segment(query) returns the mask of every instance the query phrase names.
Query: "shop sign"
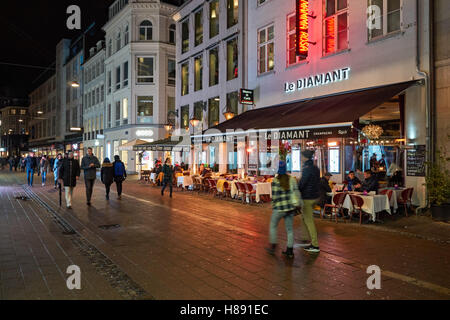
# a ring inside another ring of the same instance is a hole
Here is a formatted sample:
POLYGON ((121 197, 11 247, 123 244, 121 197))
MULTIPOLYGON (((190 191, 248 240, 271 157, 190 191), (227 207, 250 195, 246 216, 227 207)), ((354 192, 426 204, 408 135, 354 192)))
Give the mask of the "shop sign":
POLYGON ((136 136, 141 137, 149 137, 153 136, 154 133, 153 130, 137 130, 136 132, 136 136))
POLYGON ((348 80, 350 75, 350 67, 339 69, 332 71, 300 79, 295 82, 286 82, 284 89, 285 93, 290 93, 296 91, 300 91, 304 89, 326 85, 336 82, 342 81, 344 80, 348 80))
POLYGON ((275 131, 275 130, 265 132, 265 140, 285 140, 308 139, 315 139, 335 137, 346 137, 350 136, 352 132, 351 127, 332 127, 330 128, 322 128, 300 129, 296 129, 275 131))
POLYGON ((242 104, 249 105, 253 105, 254 103, 254 92, 253 90, 245 89, 240 89, 240 103, 242 104))
POLYGON ((302 57, 303 59, 308 56, 309 46, 309 32, 308 34, 309 24, 308 18, 309 14, 309 0, 296 0, 296 37, 297 41, 296 42, 296 55, 302 57))
POLYGON ((426 145, 418 145, 413 148, 407 150, 407 176, 425 177, 426 149, 426 145))

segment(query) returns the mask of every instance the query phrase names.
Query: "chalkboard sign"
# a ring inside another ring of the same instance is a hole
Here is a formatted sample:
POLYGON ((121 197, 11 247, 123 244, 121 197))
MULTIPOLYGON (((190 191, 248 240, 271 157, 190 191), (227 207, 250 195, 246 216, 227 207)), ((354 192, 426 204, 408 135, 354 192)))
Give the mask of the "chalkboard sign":
POLYGON ((426 146, 424 145, 417 145, 412 149, 408 149, 407 152, 407 176, 416 176, 421 177, 425 176, 425 172, 426 150, 426 146))

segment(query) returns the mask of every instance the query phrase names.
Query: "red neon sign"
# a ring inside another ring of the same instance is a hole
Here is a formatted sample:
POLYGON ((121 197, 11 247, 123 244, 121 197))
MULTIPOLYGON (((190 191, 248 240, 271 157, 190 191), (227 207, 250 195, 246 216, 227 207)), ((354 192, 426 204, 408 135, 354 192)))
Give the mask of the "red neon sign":
POLYGON ((308 17, 309 17, 309 0, 297 0, 296 3, 296 55, 302 58, 306 58, 308 56, 309 48, 309 35, 308 31, 309 25, 308 17))

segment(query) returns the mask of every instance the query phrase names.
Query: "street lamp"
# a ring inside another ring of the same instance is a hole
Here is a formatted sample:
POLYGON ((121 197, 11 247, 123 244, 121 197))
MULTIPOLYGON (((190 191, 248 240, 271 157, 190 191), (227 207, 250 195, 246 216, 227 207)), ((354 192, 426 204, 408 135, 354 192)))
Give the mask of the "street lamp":
POLYGON ((194 127, 196 127, 200 122, 201 121, 197 118, 196 117, 194 114, 190 120, 190 124, 194 127))
POLYGON ((80 86, 80 84, 76 81, 72 81, 71 84, 72 87, 75 88, 79 88, 80 86))
POLYGON ((228 106, 224 109, 223 114, 225 116, 226 120, 230 120, 237 114, 234 111, 233 112, 229 106, 228 106))

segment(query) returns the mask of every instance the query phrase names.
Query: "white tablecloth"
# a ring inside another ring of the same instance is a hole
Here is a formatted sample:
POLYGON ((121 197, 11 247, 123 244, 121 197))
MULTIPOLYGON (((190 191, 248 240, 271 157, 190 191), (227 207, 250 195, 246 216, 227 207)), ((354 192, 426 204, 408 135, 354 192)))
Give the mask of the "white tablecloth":
POLYGON ((157 181, 155 181, 156 179, 156 173, 151 173, 150 176, 150 181, 155 182, 157 181))
MULTIPOLYGON (((376 212, 386 211, 389 213, 391 213, 389 201, 387 195, 359 195, 364 201, 362 208, 363 211, 369 213, 372 217, 372 221, 376 220, 376 212)), ((353 206, 349 195, 347 195, 344 201, 343 207, 351 211, 353 210, 353 206)))
POLYGON ((191 176, 181 176, 177 178, 177 185, 178 187, 181 186, 185 188, 191 186, 193 186, 193 180, 191 176))
POLYGON ((398 200, 401 196, 402 191, 406 189, 403 189, 405 188, 399 189, 386 188, 393 191, 393 194, 390 201, 390 206, 394 209, 394 213, 397 212, 398 206, 398 200))
POLYGON ((272 195, 271 183, 267 183, 261 182, 262 183, 253 184, 254 189, 256 189, 256 202, 260 202, 260 196, 263 195, 272 195))

